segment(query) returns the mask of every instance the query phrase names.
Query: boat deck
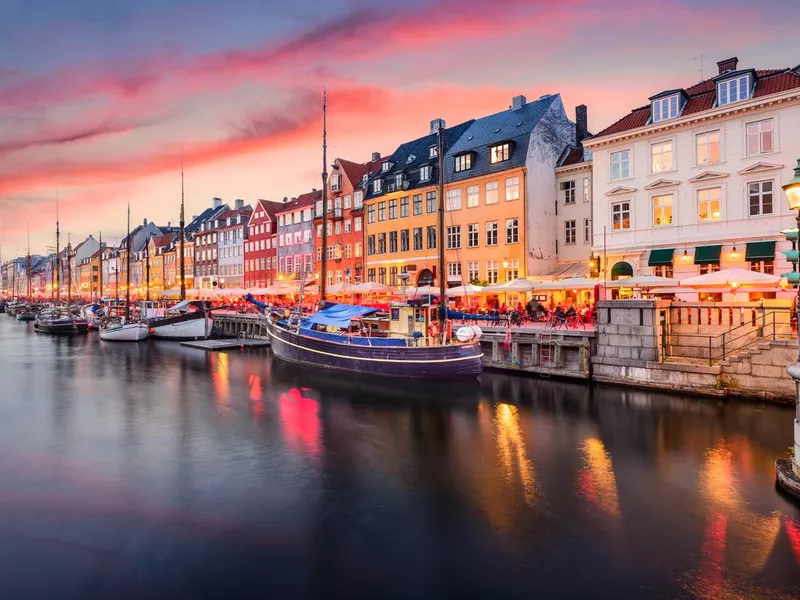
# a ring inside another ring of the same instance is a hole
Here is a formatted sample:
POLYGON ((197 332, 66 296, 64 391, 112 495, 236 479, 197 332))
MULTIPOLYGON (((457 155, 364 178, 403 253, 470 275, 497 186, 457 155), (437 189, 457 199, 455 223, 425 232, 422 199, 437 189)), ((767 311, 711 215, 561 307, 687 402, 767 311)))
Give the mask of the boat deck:
POLYGON ((208 339, 206 340, 185 341, 180 343, 182 346, 210 351, 219 351, 240 348, 256 348, 270 346, 270 341, 262 339, 208 339))

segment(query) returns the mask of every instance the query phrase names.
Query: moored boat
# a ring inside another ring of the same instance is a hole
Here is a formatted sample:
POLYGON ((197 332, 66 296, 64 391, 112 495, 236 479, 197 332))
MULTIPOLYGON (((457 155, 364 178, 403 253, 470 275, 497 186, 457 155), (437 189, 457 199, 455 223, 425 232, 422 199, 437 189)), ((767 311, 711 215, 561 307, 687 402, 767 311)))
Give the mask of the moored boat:
POLYGON ((35 329, 40 333, 56 335, 71 335, 77 333, 74 321, 71 317, 54 314, 41 314, 36 318, 35 325, 35 329))
POLYGON ((132 342, 136 342, 144 340, 148 337, 149 331, 147 323, 123 323, 109 324, 99 329, 99 338, 104 341, 132 342))
POLYGON ((207 339, 212 333, 213 323, 210 315, 202 301, 189 301, 185 300, 168 309, 166 317, 149 320, 150 336, 157 339, 165 339, 179 341, 207 339))

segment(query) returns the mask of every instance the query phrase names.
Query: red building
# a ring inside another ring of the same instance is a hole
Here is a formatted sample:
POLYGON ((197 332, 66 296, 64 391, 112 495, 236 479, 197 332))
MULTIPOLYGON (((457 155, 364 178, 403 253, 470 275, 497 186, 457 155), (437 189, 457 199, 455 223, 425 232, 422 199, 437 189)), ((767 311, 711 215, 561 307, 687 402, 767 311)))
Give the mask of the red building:
POLYGON ((245 245, 244 263, 245 273, 244 288, 262 288, 272 285, 277 278, 278 267, 277 246, 277 229, 276 210, 282 208, 282 204, 265 200, 258 200, 247 225, 248 235, 245 245))
MULTIPOLYGON (((364 190, 361 184, 364 176, 379 160, 364 164, 360 164, 336 158, 328 183, 328 211, 327 286, 343 282, 355 284, 364 282, 364 190)), ((316 262, 316 272, 321 273, 322 263, 322 200, 315 202, 314 214, 316 262)))

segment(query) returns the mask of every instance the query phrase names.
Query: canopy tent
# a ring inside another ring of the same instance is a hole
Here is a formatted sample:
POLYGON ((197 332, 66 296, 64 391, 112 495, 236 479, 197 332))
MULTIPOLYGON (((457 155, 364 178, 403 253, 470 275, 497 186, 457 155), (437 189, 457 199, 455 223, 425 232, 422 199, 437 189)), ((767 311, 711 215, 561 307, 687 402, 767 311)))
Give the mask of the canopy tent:
POLYGON ((485 288, 481 286, 469 285, 463 285, 456 287, 450 288, 446 290, 446 295, 452 297, 473 295, 477 295, 485 293, 485 288))
POLYGON ((735 268, 723 270, 681 280, 680 287, 699 288, 736 288, 745 286, 774 286, 776 289, 780 280, 779 276, 764 274, 759 272, 735 268))
POLYGON ((358 294, 371 293, 385 293, 393 291, 391 287, 384 284, 379 283, 375 282, 364 282, 353 286, 353 292, 358 294))
POLYGON ((422 287, 410 288, 406 290, 406 298, 413 298, 417 296, 426 296, 433 295, 438 296, 440 292, 439 287, 430 286, 420 286, 422 287))
POLYGON ((534 282, 537 284, 531 289, 538 291, 549 291, 572 290, 572 289, 581 290, 593 289, 598 283, 598 281, 594 279, 582 278, 568 278, 565 279, 547 282, 534 282))
POLYGON ((328 286, 326 292, 330 294, 337 295, 352 295, 354 292, 354 285, 349 283, 344 282, 340 282, 328 286))
MULTIPOLYGON (((486 293, 496 293, 519 292, 527 292, 537 288, 540 282, 533 281, 523 278, 518 278, 514 280, 488 286, 482 290, 486 293)), ((550 284, 555 282, 546 282, 550 284)))
POLYGON ((377 309, 369 307, 344 304, 334 304, 315 313, 309 318, 304 320, 304 324, 310 325, 315 324, 338 327, 344 329, 348 328, 352 319, 358 317, 376 313, 377 309))
POLYGON ((631 265, 627 262, 623 261, 619 261, 613 265, 611 269, 610 274, 612 280, 616 280, 622 278, 628 278, 633 276, 633 269, 631 265))
POLYGON ((609 282, 606 287, 611 288, 636 288, 645 289, 679 287, 679 281, 671 278, 648 275, 638 275, 630 278, 609 282))

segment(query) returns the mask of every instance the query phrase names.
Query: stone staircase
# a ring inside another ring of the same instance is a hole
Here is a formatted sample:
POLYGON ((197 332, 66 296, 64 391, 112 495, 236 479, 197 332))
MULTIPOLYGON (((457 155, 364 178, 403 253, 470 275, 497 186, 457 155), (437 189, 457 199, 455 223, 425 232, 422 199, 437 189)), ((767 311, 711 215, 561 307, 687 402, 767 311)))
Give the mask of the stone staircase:
POLYGON ((718 363, 721 370, 721 381, 725 386, 742 394, 763 397, 794 399, 795 393, 795 383, 785 370, 788 365, 797 361, 798 351, 798 340, 768 340, 751 346, 732 355, 718 363))

